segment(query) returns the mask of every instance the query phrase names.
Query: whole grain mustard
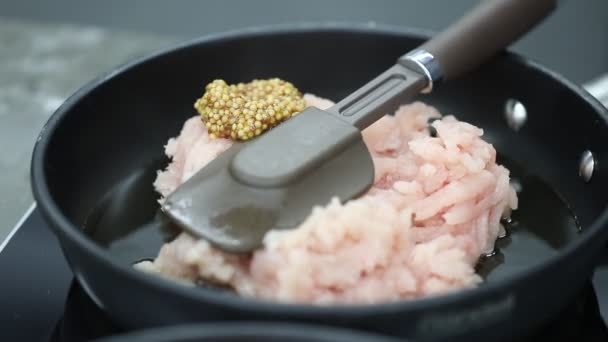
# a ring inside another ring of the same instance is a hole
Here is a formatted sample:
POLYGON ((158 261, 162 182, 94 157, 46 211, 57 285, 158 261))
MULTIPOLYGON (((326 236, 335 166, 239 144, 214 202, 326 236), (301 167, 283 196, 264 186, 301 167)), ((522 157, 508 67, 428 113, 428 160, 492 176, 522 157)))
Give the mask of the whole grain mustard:
POLYGON ((294 85, 278 78, 263 80, 254 80, 248 83, 228 84, 223 80, 219 79, 208 84, 202 97, 195 102, 194 106, 200 115, 207 128, 211 138, 226 138, 236 140, 247 140, 259 135, 304 110, 305 102, 301 93, 294 85))

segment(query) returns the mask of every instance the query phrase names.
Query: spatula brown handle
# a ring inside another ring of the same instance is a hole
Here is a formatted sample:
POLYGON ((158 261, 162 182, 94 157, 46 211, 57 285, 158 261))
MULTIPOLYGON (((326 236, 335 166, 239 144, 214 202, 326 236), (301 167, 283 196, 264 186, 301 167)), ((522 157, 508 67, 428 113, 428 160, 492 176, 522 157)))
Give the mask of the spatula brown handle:
POLYGON ((430 70, 427 76, 431 76, 433 81, 454 79, 471 70, 516 40, 532 28, 556 8, 558 0, 485 0, 456 22, 415 50, 400 58, 400 63, 411 66, 412 56, 427 62, 430 70))

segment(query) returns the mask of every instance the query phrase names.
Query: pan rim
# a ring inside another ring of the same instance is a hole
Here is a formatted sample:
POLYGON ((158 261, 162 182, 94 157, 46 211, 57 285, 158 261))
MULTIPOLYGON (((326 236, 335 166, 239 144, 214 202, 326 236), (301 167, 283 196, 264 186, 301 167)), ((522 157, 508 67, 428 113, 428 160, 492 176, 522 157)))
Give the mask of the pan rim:
MULTIPOLYGON (((43 215, 56 234, 69 240, 90 255, 124 277, 146 286, 152 286, 157 290, 197 301, 249 312, 260 312, 291 316, 312 317, 320 314, 347 317, 352 317, 420 310, 424 308, 439 307, 485 296, 493 296, 504 293, 503 289, 532 276, 538 271, 552 266, 571 256, 584 246, 599 242, 592 240, 601 235, 604 241, 608 236, 608 228, 601 232, 608 221, 608 208, 603 211, 586 230, 587 234, 579 240, 568 245, 546 261, 531 267, 493 283, 484 283, 479 287, 468 289, 459 289, 453 293, 414 299, 409 299, 377 304, 336 304, 329 306, 305 304, 281 303, 229 294, 220 294, 216 291, 201 288, 193 289, 172 281, 134 269, 118 263, 108 256, 106 251, 84 235, 62 212, 51 196, 44 170, 44 163, 50 139, 57 128, 74 106, 99 86, 143 63, 202 44, 231 40, 237 40, 263 36, 273 36, 281 34, 332 32, 343 32, 353 34, 377 34, 426 39, 430 36, 430 31, 404 27, 369 23, 315 22, 257 26, 203 36, 182 42, 120 65, 90 81, 73 93, 52 115, 42 129, 35 144, 31 161, 31 184, 34 195, 43 215)), ((566 87, 594 108, 608 126, 608 110, 584 89, 529 58, 507 51, 503 57, 544 74, 566 87)))
POLYGON ((257 335, 266 335, 263 337, 280 338, 315 338, 326 341, 344 341, 348 338, 348 342, 406 342, 410 340, 395 339, 391 337, 354 329, 342 328, 319 324, 284 322, 268 322, 252 320, 251 321, 235 322, 224 321, 218 322, 179 324, 175 326, 150 328, 109 337, 98 342, 155 341, 162 341, 181 340, 187 338, 213 338, 238 337, 245 338, 257 335))

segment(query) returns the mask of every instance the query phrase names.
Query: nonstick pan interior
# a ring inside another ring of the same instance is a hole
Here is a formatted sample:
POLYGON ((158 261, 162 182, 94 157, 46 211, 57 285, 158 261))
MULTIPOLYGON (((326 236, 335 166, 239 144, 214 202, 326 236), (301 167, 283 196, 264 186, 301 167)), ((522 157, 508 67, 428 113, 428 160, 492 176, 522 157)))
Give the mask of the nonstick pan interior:
MULTIPOLYGON (((34 157, 34 189, 41 206, 68 250, 75 248, 103 260, 102 264, 127 269, 134 262, 154 257, 163 241, 170 239, 177 231, 160 216, 152 183, 158 170, 167 164, 162 148, 170 137, 177 135, 184 121, 195 114, 192 103, 202 93, 204 85, 216 77, 231 82, 246 81, 256 78, 279 77, 290 81, 303 91, 338 100, 392 64, 398 56, 420 44, 423 36, 396 30, 362 28, 276 29, 272 34, 242 33, 200 43, 193 43, 133 65, 87 86, 62 106, 43 134, 34 157)), ((497 253, 480 263, 479 270, 488 280, 481 287, 498 284, 538 269, 566 252, 575 255, 582 244, 598 246, 600 241, 591 242, 591 236, 604 238, 608 234, 600 232, 599 219, 608 202, 606 191, 608 176, 601 165, 607 161, 608 147, 603 141, 608 135, 605 112, 589 97, 556 75, 530 62, 507 53, 463 79, 438 86, 433 94, 418 97, 445 113, 484 128, 484 137, 496 147, 501 162, 511 169, 513 179, 521 185, 520 208, 514 213, 509 235, 499 241, 497 253), (526 108, 527 120, 517 132, 510 128, 505 117, 505 106, 510 99, 518 100, 526 108), (592 151, 599 166, 588 183, 578 176, 580 156, 586 150, 592 151)), ((83 262, 68 254, 68 258, 77 275, 92 295, 96 289, 83 262)), ((218 289, 193 288, 186 291, 214 291, 218 289)), ((590 272, 592 265, 580 270, 590 272)))

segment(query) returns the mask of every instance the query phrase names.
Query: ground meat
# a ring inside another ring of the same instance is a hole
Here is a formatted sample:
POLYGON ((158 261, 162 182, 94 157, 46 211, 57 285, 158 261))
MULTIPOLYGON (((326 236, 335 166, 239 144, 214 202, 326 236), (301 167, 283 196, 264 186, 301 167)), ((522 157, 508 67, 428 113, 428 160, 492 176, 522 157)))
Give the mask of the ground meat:
MULTIPOLYGON (((517 194, 509 184, 509 171, 496 163, 496 150, 481 138, 483 133, 481 129, 450 116, 443 116, 433 107, 417 102, 400 107, 394 116, 386 116, 362 132, 365 142, 373 156, 375 171, 375 184, 369 192, 360 198, 343 204, 336 200, 312 209, 310 216, 296 229, 284 231, 271 231, 266 235, 263 248, 248 256, 231 255, 213 248, 207 241, 182 233, 173 241, 164 245, 156 259, 140 268, 178 279, 191 281, 208 280, 233 287, 238 294, 279 301, 320 304, 343 303, 375 303, 437 294, 475 286, 482 280, 473 270, 479 256, 492 251, 501 227, 499 219, 517 208, 517 194), (438 118, 432 123, 437 137, 430 136, 427 122, 432 118, 438 118)), ((160 172, 154 184, 156 190, 164 197, 211 160, 230 147, 232 141, 224 139, 211 140, 199 116, 187 120, 178 138, 169 139, 165 152, 173 160, 166 170, 160 172)), ((333 102, 307 94, 305 98, 307 105, 328 108, 333 102)))

